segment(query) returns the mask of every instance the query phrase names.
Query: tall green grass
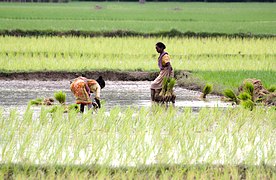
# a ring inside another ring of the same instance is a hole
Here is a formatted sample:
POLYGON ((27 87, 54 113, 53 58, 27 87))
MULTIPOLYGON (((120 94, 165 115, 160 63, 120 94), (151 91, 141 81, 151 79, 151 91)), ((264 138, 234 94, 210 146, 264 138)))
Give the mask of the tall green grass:
POLYGON ((275 34, 276 25, 275 20, 276 16, 274 12, 276 7, 275 3, 179 3, 175 2, 165 3, 148 2, 142 5, 137 2, 133 3, 113 2, 101 2, 77 3, 58 4, 46 3, 48 4, 38 4, 26 3, 22 4, 12 3, 0 3, 0 29, 49 30, 49 29, 63 31, 73 30, 100 31, 127 30, 147 33, 151 32, 168 31, 172 29, 176 29, 182 32, 190 31, 194 32, 225 33, 242 33, 265 34, 275 34))
POLYGON ((203 108, 197 114, 193 113, 191 107, 180 111, 174 108, 165 109, 157 106, 147 109, 113 107, 107 115, 103 107, 97 114, 86 113, 82 115, 74 111, 64 114, 62 108, 49 115, 47 108, 42 108, 39 116, 34 116, 33 110, 29 107, 21 117, 16 110, 10 111, 10 115, 4 116, 1 112, 0 121, 1 134, 0 147, 0 155, 1 163, 0 170, 2 177, 11 174, 15 176, 31 177, 58 176, 69 175, 74 177, 74 173, 92 177, 119 176, 135 177, 146 176, 153 177, 157 176, 181 179, 186 176, 207 178, 215 173, 220 179, 224 176, 237 178, 245 173, 252 174, 262 174, 270 178, 275 177, 275 168, 276 156, 275 152, 276 142, 274 137, 276 125, 275 109, 256 107, 251 112, 240 107, 224 109, 214 108, 215 109, 203 108), (120 169, 112 174, 114 168, 120 169), (243 171, 240 167, 247 167, 243 171), (268 167, 266 172, 262 168, 268 167))

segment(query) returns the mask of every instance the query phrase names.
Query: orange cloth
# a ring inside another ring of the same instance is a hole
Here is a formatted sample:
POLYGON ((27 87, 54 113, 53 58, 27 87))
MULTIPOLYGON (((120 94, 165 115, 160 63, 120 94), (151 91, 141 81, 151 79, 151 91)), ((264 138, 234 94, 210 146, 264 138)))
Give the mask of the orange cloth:
POLYGON ((88 79, 81 77, 80 77, 76 79, 71 83, 70 88, 76 99, 76 103, 79 104, 91 104, 92 102, 90 96, 90 90, 94 85, 98 85, 97 81, 92 79, 88 79))

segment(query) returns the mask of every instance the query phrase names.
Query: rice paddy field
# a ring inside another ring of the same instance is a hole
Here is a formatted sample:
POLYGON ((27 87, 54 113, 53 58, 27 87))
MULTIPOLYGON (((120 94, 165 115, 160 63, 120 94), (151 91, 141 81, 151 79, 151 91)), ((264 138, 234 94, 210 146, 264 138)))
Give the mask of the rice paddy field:
MULTIPOLYGON (((52 113, 47 106, 35 107, 26 104, 26 109, 12 109, 8 112, 0 106, 0 179, 276 179, 276 141, 275 137, 276 123, 275 107, 256 106, 251 111, 238 106, 207 108, 199 108, 196 112, 191 108, 166 107, 155 105, 144 107, 124 107, 116 106, 107 108, 104 106, 96 112, 86 111, 83 115, 73 110, 65 113, 62 106, 52 113)), ((108 70, 115 71, 158 71, 157 64, 158 55, 155 50, 156 42, 161 41, 165 43, 172 60, 174 71, 189 71, 195 81, 213 84, 217 92, 221 92, 226 88, 237 89, 245 78, 259 78, 266 88, 275 85, 276 69, 276 3, 146 3, 92 2, 90 3, 43 4, 33 3, 0 3, 0 31, 9 30, 56 31, 63 32, 73 30, 94 32, 123 30, 144 33, 153 33, 175 29, 181 32, 223 33, 227 34, 244 33, 255 35, 272 35, 263 39, 257 36, 249 38, 235 37, 153 37, 149 36, 123 37, 28 36, 27 37, 0 35, 0 73, 50 71, 62 71, 75 72, 108 70)))
POLYGON ((157 66, 157 61, 158 55, 155 49, 155 43, 162 40, 167 46, 167 51, 170 55, 172 60, 172 64, 175 70, 181 70, 192 71, 193 76, 197 77, 204 82, 214 84, 220 93, 225 88, 237 89, 244 79, 249 78, 255 78, 260 79, 267 88, 275 84, 276 70, 276 43, 275 38, 250 38, 246 39, 236 38, 161 38, 125 37, 115 37, 111 38, 101 37, 90 38, 78 37, 0 37, 0 66, 2 72, 23 72, 46 71, 69 71, 74 72, 98 70, 131 71, 158 71, 157 66))
POLYGON ((246 111, 238 107, 226 109, 212 108, 202 108, 198 113, 194 113, 190 107, 180 111, 175 108, 170 108, 164 111, 163 107, 153 106, 149 108, 138 108, 131 107, 124 109, 117 107, 112 108, 108 114, 104 108, 100 110, 95 114, 91 115, 91 111, 82 115, 74 111, 64 114, 62 107, 52 114, 47 111, 47 107, 42 107, 40 115, 35 115, 31 107, 28 108, 21 118, 16 110, 12 110, 9 116, 3 118, 3 109, 1 115, 0 126, 2 130, 0 152, 1 166, 0 177, 17 179, 26 178, 84 178, 118 178, 183 179, 250 179, 256 177, 262 179, 275 179, 276 175, 275 166, 276 158, 275 149, 276 141, 275 137, 276 119, 275 109, 257 108, 253 111, 246 111))
POLYGON ((276 3, 178 3, 174 2, 168 3, 164 3, 148 2, 144 4, 134 3, 112 2, 100 2, 78 3, 61 3, 60 4, 50 3, 39 4, 35 3, 0 3, 0 29, 11 30, 11 29, 32 30, 57 30, 61 31, 72 30, 97 31, 104 31, 123 30, 147 33, 152 32, 168 31, 175 29, 184 32, 190 31, 195 32, 222 33, 232 34, 237 33, 268 34, 276 34, 276 15, 275 11, 276 7, 276 3))

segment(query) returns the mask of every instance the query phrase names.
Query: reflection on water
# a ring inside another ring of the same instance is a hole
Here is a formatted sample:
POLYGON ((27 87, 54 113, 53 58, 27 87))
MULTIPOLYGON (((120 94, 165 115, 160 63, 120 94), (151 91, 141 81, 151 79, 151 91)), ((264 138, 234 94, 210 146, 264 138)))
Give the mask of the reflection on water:
MULTIPOLYGON (((7 109, 15 108, 19 110, 24 110, 30 100, 38 98, 49 97, 53 97, 55 91, 60 91, 60 90, 66 93, 66 101, 68 105, 76 102, 70 90, 69 80, 59 81, 30 81, 32 80, 24 81, 13 80, 11 81, 0 81, 0 100, 1 98, 0 106, 7 109)), ((115 106, 127 107, 130 106, 136 106, 140 107, 145 106, 151 106, 150 97, 150 81, 107 81, 105 88, 101 92, 101 99, 104 100, 104 104, 107 109, 109 109, 115 106)), ((201 107, 225 107, 229 106, 229 104, 221 102, 219 96, 207 96, 207 101, 201 101, 199 98, 201 92, 192 91, 178 87, 176 87, 175 92, 177 96, 176 103, 176 107, 192 107, 196 108, 201 107)))

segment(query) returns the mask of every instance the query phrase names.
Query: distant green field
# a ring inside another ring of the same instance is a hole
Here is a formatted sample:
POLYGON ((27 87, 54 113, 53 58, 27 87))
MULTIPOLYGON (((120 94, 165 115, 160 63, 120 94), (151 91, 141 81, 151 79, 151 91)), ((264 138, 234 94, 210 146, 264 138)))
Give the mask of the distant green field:
POLYGON ((182 32, 192 31, 191 32, 225 33, 229 34, 238 33, 267 34, 276 34, 276 3, 175 3, 158 3, 154 2, 142 4, 136 3, 110 2, 89 2, 77 3, 72 3, 57 4, 45 3, 0 3, 0 30, 12 30, 16 29, 27 30, 52 30, 65 31, 70 30, 101 31, 126 30, 145 33, 168 31, 172 29, 176 29, 182 32))

